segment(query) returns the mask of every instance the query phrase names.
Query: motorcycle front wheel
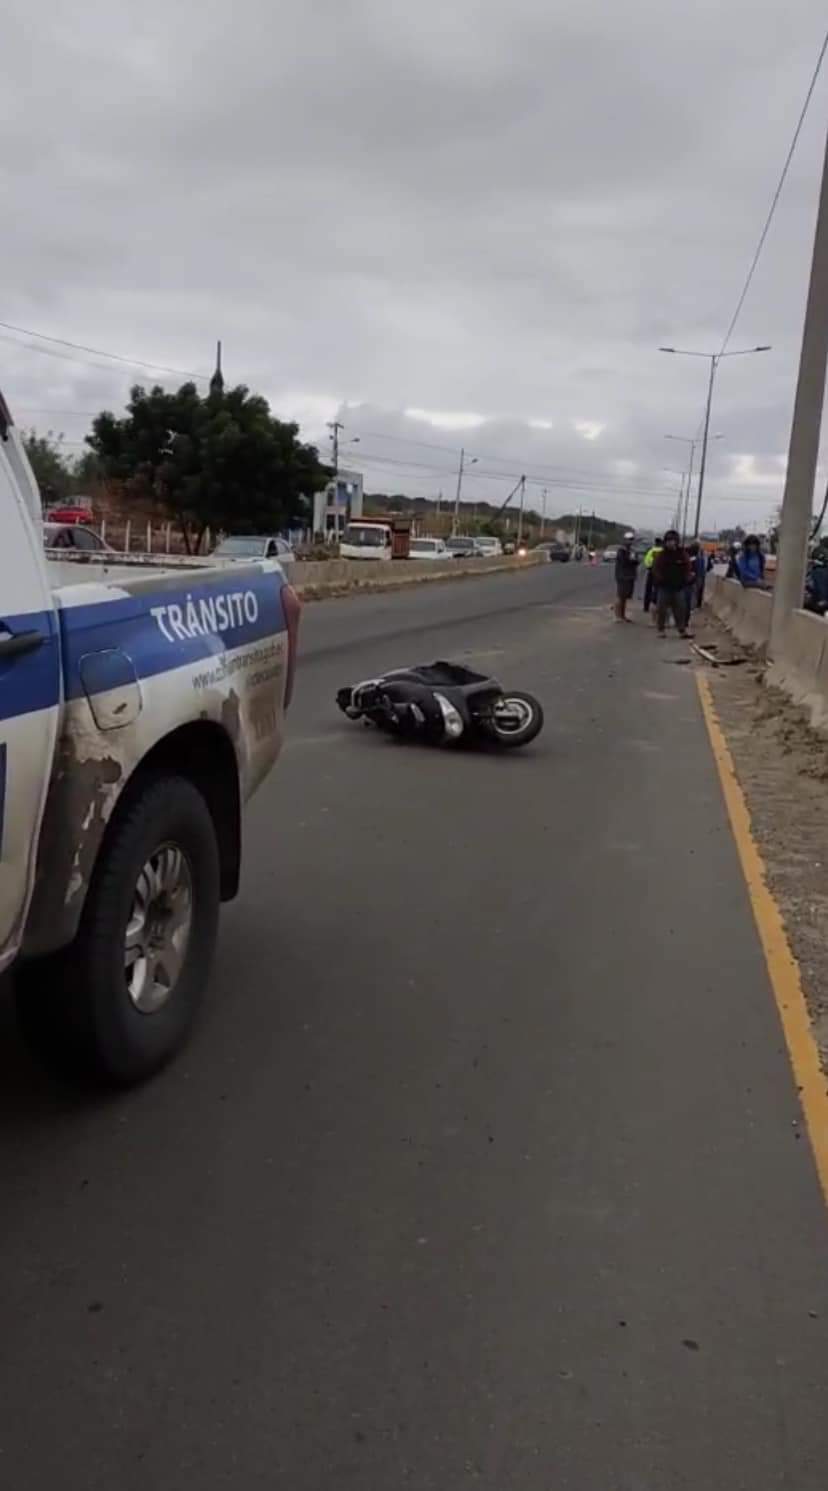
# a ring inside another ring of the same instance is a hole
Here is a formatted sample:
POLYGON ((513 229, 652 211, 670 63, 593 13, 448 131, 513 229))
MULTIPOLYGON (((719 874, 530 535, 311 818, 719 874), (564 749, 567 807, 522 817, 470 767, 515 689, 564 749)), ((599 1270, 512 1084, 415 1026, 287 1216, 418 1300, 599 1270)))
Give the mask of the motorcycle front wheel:
POLYGON ((485 736, 500 748, 516 748, 528 744, 538 736, 544 724, 543 710, 538 700, 529 693, 514 691, 502 696, 494 707, 491 714, 481 725, 485 736))

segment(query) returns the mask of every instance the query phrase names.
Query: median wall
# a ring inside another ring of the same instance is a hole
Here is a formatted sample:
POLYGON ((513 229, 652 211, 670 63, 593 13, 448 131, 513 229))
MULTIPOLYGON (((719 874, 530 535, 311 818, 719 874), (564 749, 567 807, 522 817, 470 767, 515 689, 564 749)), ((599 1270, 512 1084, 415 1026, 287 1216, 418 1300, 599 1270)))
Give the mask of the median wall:
MULTIPOLYGON (((812 725, 823 733, 828 733, 828 622, 815 614, 799 609, 792 612, 785 628, 783 643, 777 654, 768 660, 765 676, 765 683, 780 688, 796 703, 808 711, 812 725)), ((744 589, 735 581, 709 576, 706 601, 712 611, 743 644, 766 652, 769 647, 772 597, 769 593, 744 589)))
POLYGON ((524 557, 502 556, 441 562, 405 560, 384 562, 335 559, 324 561, 296 561, 288 569, 290 581, 304 599, 318 599, 343 593, 401 588, 409 584, 423 583, 525 568, 546 562, 545 556, 530 554, 524 557))
POLYGON ((738 581, 710 574, 707 579, 705 590, 705 601, 712 611, 734 634, 743 645, 759 649, 766 648, 769 642, 772 601, 772 596, 769 592, 744 588, 738 581))

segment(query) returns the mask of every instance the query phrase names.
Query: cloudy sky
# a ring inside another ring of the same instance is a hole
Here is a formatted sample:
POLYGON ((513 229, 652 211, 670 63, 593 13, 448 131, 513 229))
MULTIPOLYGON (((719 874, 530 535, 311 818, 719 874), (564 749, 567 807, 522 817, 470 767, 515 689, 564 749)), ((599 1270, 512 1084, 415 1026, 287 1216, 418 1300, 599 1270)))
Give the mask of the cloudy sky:
MULTIPOLYGON (((1 322, 173 369, 210 374, 215 338, 223 337, 227 378, 249 383, 327 450, 325 423, 337 414, 345 423, 343 459, 364 470, 369 491, 450 492, 462 443, 470 455, 463 496, 503 497, 523 470, 532 476, 531 502, 546 488, 549 515, 579 506, 652 528, 670 517, 687 449, 664 434, 694 435, 704 403, 705 363, 658 353, 659 343, 715 351, 721 343, 760 232, 825 30, 825 6, 814 0, 762 5, 750 0, 403 0, 239 0, 234 8, 209 1, 5 0, 0 62, 3 222, 1 322)), ((731 345, 773 344, 772 352, 724 362, 718 376, 706 505, 707 522, 759 524, 781 493, 828 99, 828 65, 816 93, 762 260, 731 345)), ((177 380, 0 327, 0 381, 20 423, 63 432, 78 451, 92 412, 121 405, 131 381, 177 380)))

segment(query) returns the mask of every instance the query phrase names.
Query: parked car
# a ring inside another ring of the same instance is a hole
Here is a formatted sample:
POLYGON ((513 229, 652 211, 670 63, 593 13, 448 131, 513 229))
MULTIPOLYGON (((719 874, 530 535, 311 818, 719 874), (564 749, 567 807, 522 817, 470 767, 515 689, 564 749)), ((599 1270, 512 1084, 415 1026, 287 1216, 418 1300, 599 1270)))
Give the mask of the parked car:
POLYGON ((455 557, 442 538, 424 537, 410 539, 409 558, 420 561, 444 561, 455 557))
POLYGON ((446 541, 446 546, 453 557, 462 559, 466 558, 483 557, 483 552, 479 545, 479 541, 474 536, 460 535, 450 537, 446 541))
POLYGON ((113 551, 93 529, 79 523, 69 522, 47 521, 43 526, 44 547, 48 550, 68 550, 78 553, 112 553, 113 551))
POLYGON ((617 547, 604 548, 602 559, 604 563, 614 563, 617 557, 618 552, 617 547))
POLYGON ((484 556, 489 558, 494 557, 499 557, 503 555, 503 547, 500 539, 497 536, 479 535, 476 540, 477 545, 482 551, 484 556))
POLYGON ((232 535, 222 540, 211 556, 211 560, 220 563, 234 563, 276 558, 282 565, 293 563, 296 557, 290 546, 284 539, 273 535, 232 535))

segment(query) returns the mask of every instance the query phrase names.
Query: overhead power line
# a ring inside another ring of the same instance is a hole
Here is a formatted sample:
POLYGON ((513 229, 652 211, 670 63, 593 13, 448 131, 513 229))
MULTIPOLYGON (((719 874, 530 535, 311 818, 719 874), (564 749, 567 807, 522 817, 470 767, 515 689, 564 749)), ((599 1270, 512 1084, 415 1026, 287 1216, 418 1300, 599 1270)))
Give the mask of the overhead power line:
MULTIPOLYGON (((474 443, 471 447, 480 460, 507 466, 511 470, 501 474, 505 480, 518 469, 527 474, 527 481, 534 480, 540 485, 556 481, 565 483, 593 476, 591 467, 574 467, 537 461, 527 463, 525 458, 517 455, 501 456, 482 451, 474 443), (538 473, 534 478, 530 473, 538 473)), ((406 436, 392 435, 374 431, 360 430, 360 438, 377 439, 448 453, 455 457, 459 456, 460 448, 419 440, 406 436)), ((620 490, 634 490, 621 485, 620 490)))
MULTIPOLYGON (((101 357, 130 367, 162 372, 199 381, 209 381, 207 375, 129 357, 49 335, 0 320, 0 327, 7 331, 26 336, 77 352, 89 354, 94 357, 101 357)), ((25 346, 24 342, 16 345, 25 346)), ((32 348, 31 350, 45 350, 32 348)))
POLYGON ((818 56, 776 188, 743 286, 723 342, 720 355, 726 350, 735 328, 753 279, 788 173, 828 47, 828 32, 826 32, 818 56))

